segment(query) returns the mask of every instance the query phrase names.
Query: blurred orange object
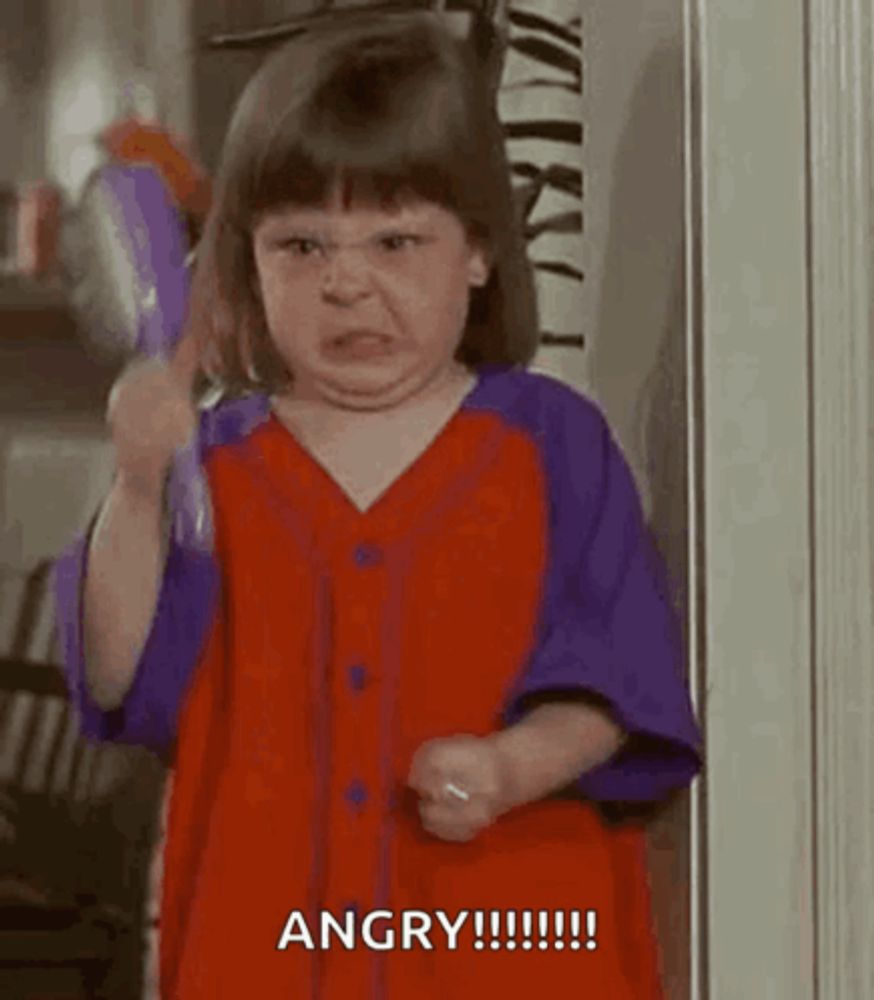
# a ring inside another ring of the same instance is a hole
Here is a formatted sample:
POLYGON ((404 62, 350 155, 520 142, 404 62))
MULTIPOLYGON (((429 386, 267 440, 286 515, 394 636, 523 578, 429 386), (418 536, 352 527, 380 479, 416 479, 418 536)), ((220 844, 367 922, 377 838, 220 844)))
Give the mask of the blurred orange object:
POLYGON ((127 163, 150 164, 158 171, 180 208, 196 219, 202 220, 207 214, 211 200, 211 182, 205 171, 184 147, 184 142, 159 125, 136 118, 128 118, 112 124, 100 134, 100 138, 105 150, 116 160, 127 163))
POLYGON ((47 182, 41 181, 23 186, 20 190, 18 198, 15 250, 16 270, 21 275, 32 278, 44 278, 50 274, 57 260, 62 200, 59 188, 47 182))

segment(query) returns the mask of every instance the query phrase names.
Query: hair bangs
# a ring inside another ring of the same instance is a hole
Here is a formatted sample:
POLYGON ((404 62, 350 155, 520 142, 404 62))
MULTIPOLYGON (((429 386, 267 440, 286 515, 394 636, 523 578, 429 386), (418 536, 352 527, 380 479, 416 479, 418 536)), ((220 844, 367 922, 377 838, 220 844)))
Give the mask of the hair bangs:
POLYGON ((323 205, 338 192, 344 204, 371 203, 387 206, 417 197, 437 203, 453 211, 478 230, 480 219, 472 218, 466 194, 478 184, 470 168, 482 158, 466 148, 477 132, 467 103, 431 50, 413 47, 416 59, 402 49, 394 60, 381 51, 369 51, 366 46, 356 59, 328 68, 324 78, 306 102, 287 111, 253 172, 246 213, 252 218, 284 204, 323 205))

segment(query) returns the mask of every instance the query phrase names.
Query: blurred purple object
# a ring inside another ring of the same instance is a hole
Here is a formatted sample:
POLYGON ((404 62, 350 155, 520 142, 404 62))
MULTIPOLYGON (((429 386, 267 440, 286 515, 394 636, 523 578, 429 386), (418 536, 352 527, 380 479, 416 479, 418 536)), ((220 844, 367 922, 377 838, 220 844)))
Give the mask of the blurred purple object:
MULTIPOLYGON (((160 175, 150 167, 107 163, 91 175, 81 200, 77 219, 76 250, 82 258, 71 263, 78 277, 73 296, 86 336, 102 350, 115 354, 143 356, 168 361, 184 329, 190 285, 187 261, 189 249, 185 223, 160 175)), ((178 451, 168 482, 168 503, 173 522, 172 530, 180 545, 208 551, 212 543, 210 500, 197 438, 178 451)))
POLYGON ((186 262, 189 250, 185 222, 158 173, 150 166, 109 163, 98 168, 86 184, 76 220, 76 260, 71 262, 77 278, 73 295, 86 335, 104 351, 168 358, 184 327, 189 290, 189 276, 186 262))
POLYGON ((200 442, 197 438, 177 452, 167 486, 167 503, 172 516, 172 531, 177 543, 186 548, 211 553, 214 540, 212 510, 208 484, 200 453, 200 442))

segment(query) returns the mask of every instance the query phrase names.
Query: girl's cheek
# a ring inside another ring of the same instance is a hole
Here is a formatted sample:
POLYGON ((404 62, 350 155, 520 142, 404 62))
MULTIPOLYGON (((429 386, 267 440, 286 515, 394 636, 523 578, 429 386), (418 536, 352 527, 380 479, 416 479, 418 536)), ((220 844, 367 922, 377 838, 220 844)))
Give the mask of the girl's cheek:
POLYGON ((264 300, 272 314, 278 317, 299 312, 302 309, 309 307, 307 297, 294 287, 290 281, 283 279, 282 274, 272 278, 270 282, 266 284, 265 289, 264 300))

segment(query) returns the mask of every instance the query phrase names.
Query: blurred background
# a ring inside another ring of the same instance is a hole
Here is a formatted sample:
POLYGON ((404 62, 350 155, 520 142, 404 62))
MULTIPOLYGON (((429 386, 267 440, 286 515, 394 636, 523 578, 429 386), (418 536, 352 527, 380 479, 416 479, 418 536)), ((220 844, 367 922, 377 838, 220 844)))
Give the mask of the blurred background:
MULTIPOLYGON (((146 751, 90 746, 79 739, 60 684, 48 589, 47 564, 92 517, 112 473, 102 416, 108 387, 135 348, 138 303, 124 270, 97 246, 107 211, 92 195, 94 176, 109 163, 149 166, 162 178, 190 250, 209 205, 209 183, 235 99, 266 52, 300 17, 375 4, 307 0, 6 0, 0 7, 0 459, 0 881, 0 994, 4 997, 155 997, 150 958, 159 931, 154 913, 164 769, 146 751)), ((517 191, 540 291, 542 345, 534 364, 595 397, 602 404, 633 465, 682 610, 685 606, 687 562, 682 0, 641 0, 631 5, 599 0, 524 0, 508 3, 436 3, 461 34, 480 17, 493 30, 491 56, 517 191)), ((679 798, 651 820, 652 879, 671 998, 688 997, 688 819, 686 798, 679 798)))

